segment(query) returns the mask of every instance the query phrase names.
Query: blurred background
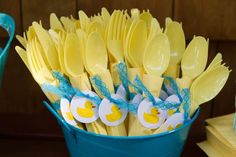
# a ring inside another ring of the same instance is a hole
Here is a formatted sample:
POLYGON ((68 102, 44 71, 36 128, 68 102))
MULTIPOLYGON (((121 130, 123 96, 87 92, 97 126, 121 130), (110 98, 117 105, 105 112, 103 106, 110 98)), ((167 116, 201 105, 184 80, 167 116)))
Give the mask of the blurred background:
MULTIPOLYGON (((201 106, 201 113, 193 126, 184 150, 183 156, 207 156, 194 144, 205 139, 204 119, 235 112, 236 74, 236 0, 144 0, 62 0, 0 0, 0 12, 8 13, 14 17, 16 24, 16 34, 22 35, 23 31, 25 31, 32 22, 42 20, 43 26, 49 27, 49 16, 51 12, 55 12, 59 16, 72 16, 78 18, 78 10, 84 10, 90 16, 100 11, 102 7, 106 7, 111 13, 113 9, 129 9, 133 8, 148 9, 159 21, 162 27, 164 25, 165 17, 170 17, 174 20, 182 22, 187 42, 193 38, 193 35, 200 35, 210 39, 209 56, 209 63, 218 52, 222 52, 224 61, 232 70, 228 81, 223 89, 217 97, 211 101, 201 106)), ((14 49, 15 46, 20 44, 14 39, 10 50, 8 59, 5 68, 3 83, 0 90, 0 156, 15 156, 16 151, 18 156, 23 156, 25 157, 34 155, 43 156, 68 156, 64 141, 59 127, 54 118, 42 105, 42 101, 46 99, 38 86, 14 49)), ((2 48, 8 39, 8 35, 0 29, 0 45, 2 48)))

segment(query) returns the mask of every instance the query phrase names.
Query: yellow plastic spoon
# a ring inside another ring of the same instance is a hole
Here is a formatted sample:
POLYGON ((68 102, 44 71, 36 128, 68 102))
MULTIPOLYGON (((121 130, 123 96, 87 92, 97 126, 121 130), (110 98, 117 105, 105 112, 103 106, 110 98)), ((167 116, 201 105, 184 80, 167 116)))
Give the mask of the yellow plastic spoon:
POLYGON ((151 25, 153 17, 152 16, 149 11, 148 9, 147 11, 143 11, 140 15, 139 17, 140 19, 145 21, 147 27, 148 35, 149 35, 151 29, 151 25))
POLYGON ((82 45, 77 36, 75 33, 68 33, 65 41, 64 50, 64 61, 66 70, 71 77, 75 77, 83 73, 84 71, 83 63, 82 58, 82 45))
MULTIPOLYGON (((88 72, 89 72, 90 76, 99 75, 104 82, 111 93, 114 93, 114 89, 112 81, 112 78, 110 73, 107 69, 108 59, 107 53, 104 41, 102 39, 101 35, 97 32, 92 32, 88 37, 86 45, 85 58, 85 62, 87 66, 85 67, 88 72)), ((102 97, 102 95, 96 87, 94 87, 95 91, 102 97)))
POLYGON ((163 79, 161 76, 167 68, 169 63, 170 57, 170 47, 168 39, 166 35, 162 33, 154 36, 152 40, 146 45, 143 61, 144 70, 148 73, 143 75, 143 81, 144 83, 155 96, 159 96, 159 93, 162 85, 163 79))
POLYGON ((148 41, 149 41, 157 34, 162 32, 162 28, 161 30, 160 25, 156 18, 152 18, 151 23, 150 29, 148 37, 148 41))
POLYGON ((143 62, 144 50, 146 45, 147 39, 147 27, 144 21, 143 20, 139 20, 132 33, 128 47, 128 56, 132 59, 129 59, 135 63, 134 67, 141 67, 143 66, 143 62))
POLYGON ((145 49, 145 51, 143 59, 143 65, 147 73, 154 75, 160 76, 163 74, 167 67, 169 63, 170 57, 170 45, 167 36, 164 34, 157 34, 147 45, 145 49))
POLYGON ((92 32, 88 37, 87 41, 86 46, 85 58, 88 70, 89 71, 91 72, 91 75, 95 75, 100 73, 104 73, 107 69, 107 65, 108 59, 105 44, 101 36, 98 32, 92 32))
POLYGON ((191 102, 192 100, 191 109, 191 116, 199 106, 199 105, 204 103, 212 99, 218 94, 225 84, 228 78, 230 72, 227 67, 223 66, 220 66, 212 70, 204 72, 203 74, 194 81, 190 90, 191 90, 191 102))
POLYGON ((82 54, 84 50, 83 44, 82 43, 79 39, 75 33, 68 33, 66 39, 64 47, 64 59, 65 69, 67 72, 69 76, 70 81, 73 86, 80 89, 91 89, 91 86, 88 78, 87 73, 84 73, 84 70, 82 54))
POLYGON ((83 46, 81 42, 75 33, 68 33, 66 39, 64 47, 64 59, 65 69, 69 75, 70 81, 73 86, 78 88, 80 89, 84 88, 89 89, 91 89, 91 85, 90 84, 86 73, 84 73, 84 69, 82 57, 83 46))
POLYGON ((170 64, 165 74, 168 76, 170 76, 175 77, 173 78, 179 77, 179 64, 180 62, 185 49, 185 36, 182 27, 181 23, 180 23, 173 21, 169 18, 167 18, 166 21, 168 21, 166 26, 165 33, 169 39, 171 52, 170 60, 170 64))
POLYGON ((203 72, 205 68, 207 63, 208 53, 208 41, 204 38, 200 36, 196 37, 194 37, 187 47, 183 55, 181 63, 182 75, 183 75, 181 79, 179 79, 177 78, 176 80, 178 84, 181 88, 188 88, 191 84, 192 80, 196 78, 198 76, 203 72))

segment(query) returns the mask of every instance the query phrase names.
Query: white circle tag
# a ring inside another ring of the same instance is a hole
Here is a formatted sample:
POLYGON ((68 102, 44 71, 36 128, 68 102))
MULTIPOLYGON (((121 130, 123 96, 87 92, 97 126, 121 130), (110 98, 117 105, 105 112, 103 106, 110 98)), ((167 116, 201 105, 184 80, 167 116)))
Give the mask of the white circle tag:
MULTIPOLYGON (((174 94, 170 96, 165 99, 165 101, 169 102, 170 103, 180 103, 179 97, 176 95, 174 94)), ((168 116, 169 117, 174 114, 177 110, 177 108, 175 109, 169 109, 167 110, 168 116)))
MULTIPOLYGON (((88 99, 83 97, 74 96, 71 101, 71 112, 75 119, 83 123, 89 123, 93 122, 97 120, 99 116, 98 113, 98 106, 88 99)), ((91 91, 86 91, 83 93, 88 94, 91 96, 97 96, 97 94, 91 91)))
MULTIPOLYGON (((116 126, 122 123, 125 119, 127 115, 128 111, 128 109, 124 109, 120 108, 115 104, 111 102, 106 98, 104 98, 101 103, 99 107, 99 115, 103 123, 109 126, 116 126)), ((123 99, 119 95, 113 94, 111 95, 113 99, 123 99)))
POLYGON ((69 100, 68 100, 65 98, 61 98, 60 103, 60 109, 62 116, 66 122, 74 126, 78 125, 77 124, 70 110, 70 104, 69 100))
POLYGON ((168 118, 162 126, 160 127, 161 131, 170 131, 175 129, 183 125, 184 121, 184 114, 182 113, 175 113, 169 117, 168 118))
POLYGON ((116 95, 118 95, 123 98, 123 100, 127 101, 127 93, 123 85, 121 84, 118 88, 116 92, 116 95))
MULTIPOLYGON (((162 110, 157 108, 153 106, 153 103, 146 98, 139 104, 137 115, 139 120, 143 126, 147 128, 154 129, 158 128, 163 124, 167 117, 167 111, 162 110)), ((156 101, 162 101, 158 98, 155 98, 156 101)))

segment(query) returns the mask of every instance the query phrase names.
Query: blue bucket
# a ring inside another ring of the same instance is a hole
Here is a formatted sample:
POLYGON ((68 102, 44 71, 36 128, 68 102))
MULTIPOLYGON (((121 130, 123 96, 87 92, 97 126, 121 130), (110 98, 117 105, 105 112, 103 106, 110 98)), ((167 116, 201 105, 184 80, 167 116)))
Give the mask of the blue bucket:
POLYGON ((162 133, 153 135, 143 136, 122 137, 114 136, 110 136, 102 135, 84 131, 77 128, 65 122, 51 106, 46 102, 44 104, 48 109, 56 118, 58 122, 62 129, 67 146, 71 157, 133 157, 179 157, 181 154, 189 132, 191 126, 198 116, 200 111, 198 108, 191 120, 182 126, 172 131, 162 133))
POLYGON ((5 64, 6 62, 6 58, 7 58, 10 46, 11 43, 14 37, 15 27, 15 23, 12 17, 4 13, 0 13, 0 27, 1 27, 7 31, 9 35, 9 38, 7 43, 5 47, 3 48, 0 47, 0 83, 2 82, 2 78, 5 64))

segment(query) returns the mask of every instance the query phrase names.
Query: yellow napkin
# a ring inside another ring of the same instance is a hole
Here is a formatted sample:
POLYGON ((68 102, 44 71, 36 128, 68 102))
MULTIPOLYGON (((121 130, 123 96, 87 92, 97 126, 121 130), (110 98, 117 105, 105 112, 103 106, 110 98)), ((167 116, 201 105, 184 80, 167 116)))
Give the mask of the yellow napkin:
POLYGON ((229 115, 218 117, 206 120, 208 126, 206 126, 207 141, 201 142, 203 143, 198 143, 198 146, 210 156, 221 157, 227 157, 236 156, 236 149, 235 142, 236 136, 233 131, 233 122, 234 114, 229 114, 229 115))
POLYGON ((233 148, 228 141, 227 141, 222 137, 220 133, 219 133, 213 128, 209 126, 206 127, 207 139, 208 143, 214 147, 218 152, 224 156, 229 157, 231 157, 236 156, 236 148, 233 148))
POLYGON ((59 97, 51 93, 45 93, 44 91, 44 93, 51 103, 56 102, 59 98, 59 97))
MULTIPOLYGON (((141 77, 139 78, 142 79, 142 75, 143 71, 141 68, 128 68, 128 78, 132 83, 136 77, 137 76, 141 77)), ((129 86, 129 89, 131 93, 136 93, 136 92, 133 87, 129 86)))
POLYGON ((119 74, 117 70, 116 65, 120 63, 111 63, 110 69, 113 82, 115 86, 117 86, 121 85, 121 80, 120 82, 119 74))
MULTIPOLYGON (((113 136, 127 136, 127 134, 124 122, 119 125, 115 126, 106 126, 107 134, 113 136)), ((103 73, 98 74, 103 82, 104 82, 107 88, 109 89, 110 93, 115 93, 111 75, 109 70, 107 70, 103 73)), ((94 90, 99 94, 99 96, 103 98, 102 94, 100 92, 96 87, 97 86, 93 86, 94 90)))
MULTIPOLYGON (((121 80, 120 79, 118 70, 116 66, 118 66, 116 65, 120 63, 110 63, 110 69, 113 82, 114 85, 118 87, 118 86, 122 84, 121 80)), ((124 120, 126 131, 127 133, 128 131, 128 127, 129 119, 127 114, 127 118, 124 120)))
MULTIPOLYGON (((129 123, 128 136, 135 136, 148 135, 152 134, 153 130, 146 128, 142 125, 134 114, 130 113, 129 114, 129 123)), ((128 76, 130 81, 133 82, 133 80, 134 80, 136 76, 138 76, 142 79, 143 74, 143 70, 139 68, 128 68, 128 76)), ((136 93, 136 91, 131 87, 130 86, 130 91, 136 93)))
MULTIPOLYGON (((147 74, 143 74, 142 77, 143 83, 147 88, 153 95, 158 97, 159 95, 163 80, 164 79, 159 76, 158 76, 147 74)), ((129 136, 134 136, 149 135, 154 133, 155 129, 150 129, 143 126, 136 117, 132 116, 130 117, 134 118, 136 118, 135 119, 132 124, 130 124, 129 136)))
MULTIPOLYGON (((80 75, 75 77, 70 77, 71 85, 72 83, 73 87, 75 87, 81 90, 91 90, 91 86, 88 78, 87 73, 84 73, 80 75)), ((105 130, 105 125, 102 123, 100 119, 96 120, 96 121, 91 123, 87 123, 85 124, 87 131, 92 132, 99 134, 102 134, 107 135, 106 128, 105 130)))
POLYGON ((219 153, 215 148, 210 145, 207 141, 202 141, 204 142, 198 143, 196 144, 210 157, 225 157, 219 153))
POLYGON ((219 117, 208 119, 206 120, 207 124, 218 132, 232 147, 236 149, 236 135, 233 130, 233 125, 234 113, 231 114, 219 117))
POLYGON ((81 90, 91 90, 91 85, 88 78, 87 73, 83 73, 83 74, 76 76, 70 77, 70 81, 73 87, 75 87, 81 90))
POLYGON ((154 96, 158 97, 161 89, 162 83, 164 79, 162 77, 148 74, 143 74, 143 83, 146 87, 154 96))
MULTIPOLYGON (((137 119, 135 115, 131 113, 129 113, 127 118, 128 120, 128 134, 129 136, 133 134, 131 130, 132 127, 134 131, 137 125, 137 127, 141 125, 135 123, 138 123, 134 121, 138 120, 137 119)), ((138 76, 141 78, 142 74, 142 70, 139 68, 128 68, 128 78, 132 83, 137 75, 138 76)), ((138 93, 132 88, 134 87, 129 86, 129 91, 132 93, 138 93)))

